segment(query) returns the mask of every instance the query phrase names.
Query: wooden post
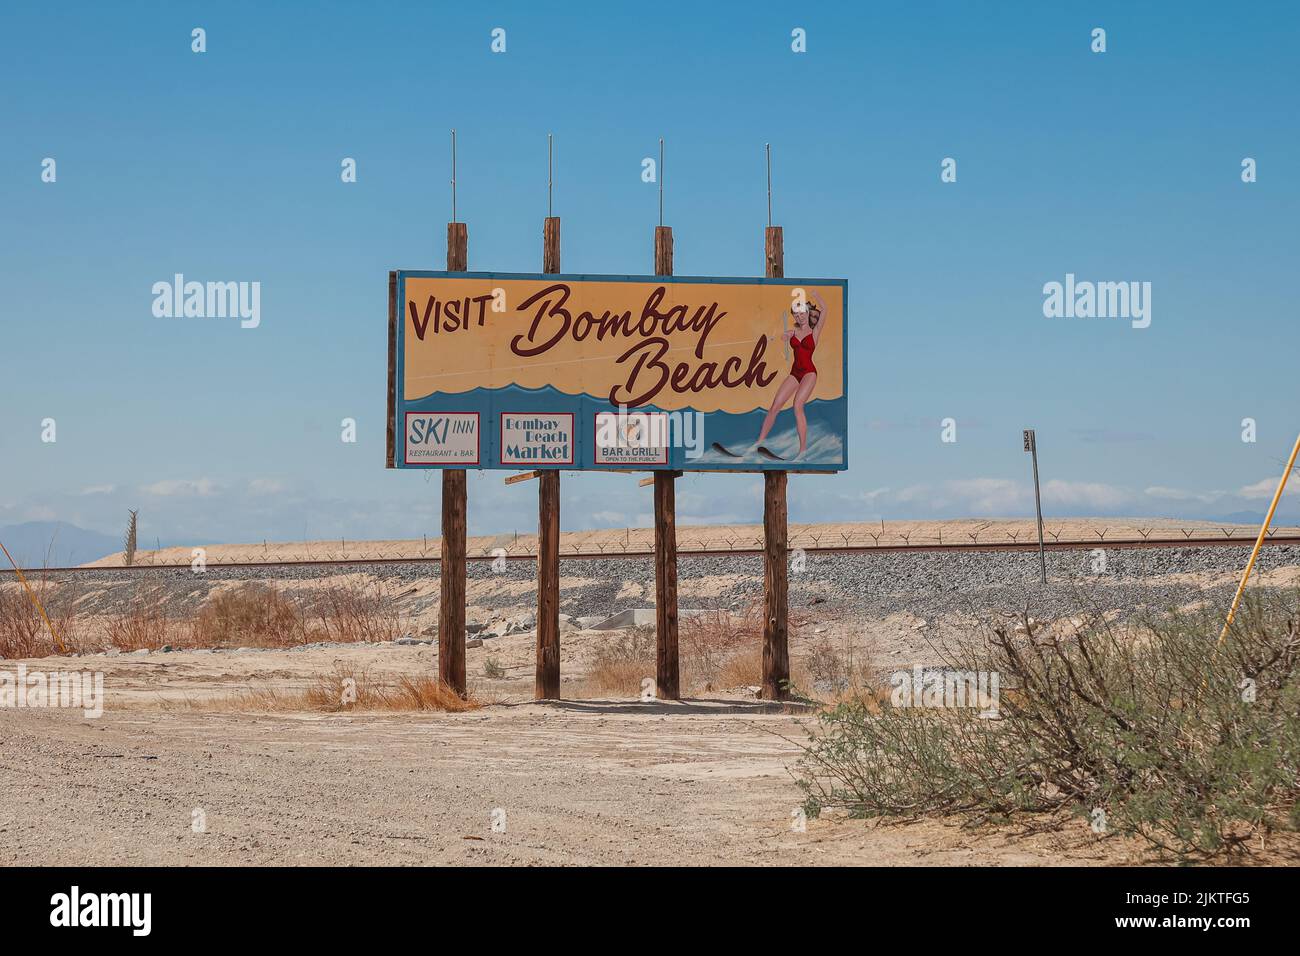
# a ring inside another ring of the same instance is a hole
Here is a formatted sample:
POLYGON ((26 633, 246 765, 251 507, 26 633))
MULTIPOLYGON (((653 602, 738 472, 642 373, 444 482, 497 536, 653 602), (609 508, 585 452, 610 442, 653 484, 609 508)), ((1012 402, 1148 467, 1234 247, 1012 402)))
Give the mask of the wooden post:
POLYGON ((551 469, 543 472, 539 480, 539 536, 535 699, 560 699, 559 574, 559 471, 551 469))
POLYGON ((560 217, 548 217, 544 220, 543 253, 543 273, 558 273, 560 269, 560 217))
POLYGON ((788 696, 789 668, 788 639, 787 516, 787 473, 782 470, 764 471, 764 527, 765 537, 764 560, 764 637, 762 663, 762 695, 765 699, 780 700, 788 696))
MULTIPOLYGON (((438 639, 439 680, 462 697, 467 696, 465 630, 467 502, 466 469, 444 469, 442 473, 442 511, 440 577, 441 592, 438 639)), ((467 271, 467 227, 465 223, 451 222, 447 230, 447 271, 467 271)))
POLYGON ((654 250, 655 276, 672 276, 674 267, 674 254, 673 235, 671 227, 665 226, 656 226, 654 236, 654 250))
POLYGON ((447 234, 448 238, 447 251, 447 271, 462 272, 467 271, 467 224, 460 222, 448 223, 447 234))
MULTIPOLYGON (((790 670, 788 647, 788 592, 787 559, 788 543, 787 512, 787 473, 782 470, 766 470, 764 474, 764 566, 764 625, 762 667, 762 695, 765 699, 780 700, 788 696, 790 670)), ((778 226, 767 226, 765 233, 765 254, 766 276, 770 278, 782 278, 784 273, 782 228, 778 226)))
POLYGON ((769 278, 784 278, 783 248, 783 238, 782 227, 776 226, 767 226, 765 232, 765 275, 769 278))
MULTIPOLYGON (((559 547, 560 475, 558 470, 548 469, 542 471, 539 481, 539 528, 538 555, 535 699, 558 699, 560 695, 559 574, 559 547)), ((544 221, 543 252, 543 273, 558 273, 560 269, 560 218, 548 216, 544 221)))
MULTIPOLYGON (((675 524, 675 471, 654 471, 656 623, 656 694, 661 699, 680 700, 677 555, 675 524)), ((656 275, 669 276, 673 274, 673 238, 671 226, 657 226, 654 235, 654 266, 656 275)))

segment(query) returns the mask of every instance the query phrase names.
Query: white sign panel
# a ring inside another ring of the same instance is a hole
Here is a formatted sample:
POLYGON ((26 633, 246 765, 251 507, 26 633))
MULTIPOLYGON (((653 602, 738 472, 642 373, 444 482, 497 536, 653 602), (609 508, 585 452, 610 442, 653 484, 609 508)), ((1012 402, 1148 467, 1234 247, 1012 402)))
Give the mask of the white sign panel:
POLYGON ((407 412, 405 420, 405 449, 407 462, 450 465, 478 465, 480 444, 479 413, 435 412, 425 413, 407 412))
POLYGON ((501 413, 500 418, 500 464, 529 466, 570 465, 574 464, 574 415, 570 413, 501 413))
POLYGON ((662 412, 602 412, 595 415, 596 438, 595 465, 668 464, 669 425, 668 415, 662 412))

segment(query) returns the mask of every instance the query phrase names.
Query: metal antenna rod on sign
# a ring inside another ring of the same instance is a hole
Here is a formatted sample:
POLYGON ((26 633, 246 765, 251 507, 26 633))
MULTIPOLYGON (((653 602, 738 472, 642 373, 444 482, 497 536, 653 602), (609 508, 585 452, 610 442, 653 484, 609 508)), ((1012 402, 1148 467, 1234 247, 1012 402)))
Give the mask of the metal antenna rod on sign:
MULTIPOLYGON (((767 227, 770 232, 772 228, 771 215, 771 160, 770 143, 765 143, 767 186, 767 227)), ((783 353, 786 360, 790 360, 790 341, 788 337, 783 336, 783 353)), ((783 313, 783 333, 789 330, 789 309, 783 313)))
POLYGON ((663 227, 663 190, 664 168, 664 140, 661 136, 659 140, 660 152, 658 175, 659 185, 658 191, 659 195, 659 226, 663 227))
POLYGON ((772 224, 771 207, 771 166, 770 143, 765 144, 767 179, 767 224, 769 228, 772 224))
POLYGON ((452 193, 452 222, 457 222, 456 209, 456 131, 453 127, 451 131, 451 149, 452 171, 451 181, 452 193))
POLYGON ((553 135, 548 132, 548 217, 553 216, 552 207, 553 173, 553 135))

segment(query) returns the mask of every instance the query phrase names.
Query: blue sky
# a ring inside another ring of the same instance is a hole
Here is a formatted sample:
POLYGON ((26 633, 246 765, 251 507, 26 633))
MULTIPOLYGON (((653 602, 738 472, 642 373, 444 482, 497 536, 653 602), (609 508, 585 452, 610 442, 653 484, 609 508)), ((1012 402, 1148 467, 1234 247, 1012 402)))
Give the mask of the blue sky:
MULTIPOLYGON (((761 275, 764 216, 763 143, 774 148, 774 221, 785 227, 786 274, 843 277, 850 281, 850 471, 791 479, 792 521, 1032 514, 1032 487, 1019 429, 1037 427, 1047 514, 1209 517, 1262 512, 1300 425, 1295 403, 1297 174, 1298 12, 1292 4, 971 3, 375 4, 164 3, 5 5, 0 33, 0 222, 4 333, 0 354, 0 524, 52 518, 113 532, 139 507, 144 542, 436 535, 439 486, 436 476, 383 469, 386 275, 390 268, 442 268, 450 207, 448 130, 459 129, 459 214, 468 223, 471 270, 536 271, 546 206, 546 134, 554 132, 565 272, 649 273, 656 188, 641 181, 641 162, 666 137, 666 222, 674 227, 678 274, 761 275), (151 286, 179 272, 193 279, 262 282, 261 324, 153 317, 151 286), (1152 283, 1152 324, 1043 317, 1043 284, 1065 278, 1152 283), (338 440, 343 417, 357 419, 358 442, 338 440), (342 158, 357 159, 358 182, 340 182, 342 158), (207 53, 191 53, 192 28, 207 30, 207 53), (939 181, 944 157, 957 160, 957 183, 939 181), (1257 160, 1258 182, 1241 182, 1242 158, 1257 160), (57 183, 41 182, 43 158, 56 158, 57 183), (506 29, 506 53, 489 51, 494 27, 506 29), (1106 29, 1107 52, 1090 52, 1093 28, 1106 29), (56 419, 57 442, 41 442, 42 419, 56 419), (1257 420, 1257 442, 1240 440, 1244 417, 1257 420), (807 53, 790 50, 795 27, 807 30, 807 53), (957 420, 957 442, 940 441, 945 417, 957 420)), ((564 527, 644 525, 653 505, 633 476, 565 475, 564 527)), ((707 474, 678 482, 681 522, 761 520, 761 479, 707 474)), ((526 530, 536 525, 535 489, 470 472, 471 532, 526 530)))

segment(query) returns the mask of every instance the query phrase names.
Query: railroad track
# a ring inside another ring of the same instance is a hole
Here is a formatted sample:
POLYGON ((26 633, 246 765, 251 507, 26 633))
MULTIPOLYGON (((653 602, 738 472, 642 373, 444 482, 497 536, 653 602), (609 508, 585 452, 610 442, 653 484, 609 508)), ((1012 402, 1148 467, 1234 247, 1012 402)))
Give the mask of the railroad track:
MULTIPOLYGON (((1038 542, 1028 541, 972 543, 833 545, 800 548, 807 554, 924 553, 931 552, 1011 552, 1038 551, 1038 542)), ((1134 539, 1047 541, 1044 546, 1049 551, 1084 550, 1123 550, 1204 547, 1241 547, 1254 545, 1254 538, 1225 537, 1148 540, 1134 539)), ((415 556, 411 557, 366 557, 301 560, 230 562, 207 562, 210 569, 378 565, 439 563, 439 556, 415 556)), ((78 573, 92 575, 106 573, 190 570, 189 562, 182 564, 137 564, 130 566, 83 566, 25 569, 28 574, 78 573)), ((678 557, 760 556, 764 549, 756 546, 739 548, 678 548, 678 557)), ((595 560, 621 558, 653 558, 651 550, 601 551, 560 553, 563 560, 595 560)), ((1278 536, 1265 539, 1265 546, 1300 546, 1300 536, 1278 536)), ((537 555, 532 552, 513 554, 504 554, 506 561, 534 561, 537 555)), ((466 555, 469 561, 488 562, 498 559, 498 554, 466 555)), ((15 573, 11 567, 0 572, 11 577, 15 573)))

